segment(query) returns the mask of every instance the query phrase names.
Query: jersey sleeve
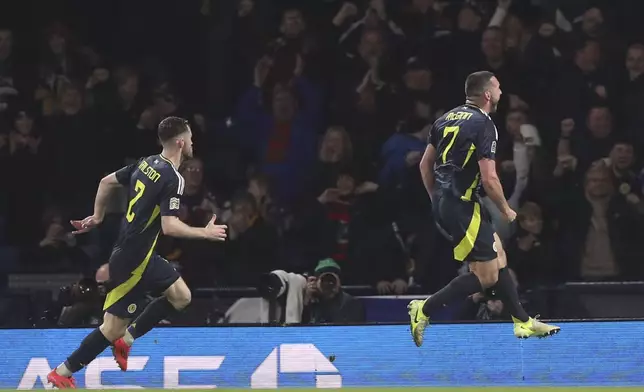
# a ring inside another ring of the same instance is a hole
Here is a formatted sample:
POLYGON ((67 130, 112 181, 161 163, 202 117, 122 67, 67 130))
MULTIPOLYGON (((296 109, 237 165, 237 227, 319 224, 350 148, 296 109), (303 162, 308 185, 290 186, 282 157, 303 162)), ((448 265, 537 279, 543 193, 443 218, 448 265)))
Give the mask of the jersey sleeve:
POLYGON ((477 156, 477 160, 486 159, 495 159, 498 140, 498 135, 497 130, 492 120, 486 118, 484 121, 484 128, 478 131, 475 144, 477 156))
POLYGON ((126 186, 130 183, 130 181, 132 174, 136 169, 139 164, 139 160, 118 170, 114 173, 119 184, 126 186))
POLYGON ((184 182, 183 178, 177 174, 168 179, 163 186, 160 205, 161 216, 178 216, 179 212, 182 193, 183 195, 184 182))

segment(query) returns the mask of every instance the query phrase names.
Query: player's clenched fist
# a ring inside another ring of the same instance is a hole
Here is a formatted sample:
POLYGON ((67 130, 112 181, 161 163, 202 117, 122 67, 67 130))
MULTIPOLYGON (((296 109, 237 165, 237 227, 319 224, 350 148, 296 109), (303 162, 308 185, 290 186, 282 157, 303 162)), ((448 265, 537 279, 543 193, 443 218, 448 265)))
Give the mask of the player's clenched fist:
POLYGON ((215 224, 216 219, 216 215, 213 215, 213 218, 209 222, 205 228, 207 237, 207 239, 217 241, 224 241, 227 237, 226 231, 227 229, 227 225, 219 225, 215 224))
POLYGON ((513 210, 511 208, 507 208, 503 213, 504 216, 507 222, 511 223, 512 222, 516 219, 517 215, 517 213, 513 210))

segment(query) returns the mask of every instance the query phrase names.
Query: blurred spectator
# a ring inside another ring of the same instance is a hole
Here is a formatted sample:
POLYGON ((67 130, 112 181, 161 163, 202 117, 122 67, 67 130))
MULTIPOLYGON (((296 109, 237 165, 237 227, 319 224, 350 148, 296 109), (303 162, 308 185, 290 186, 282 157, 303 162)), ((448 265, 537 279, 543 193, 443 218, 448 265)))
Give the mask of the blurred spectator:
POLYGON ((291 231, 294 219, 292 207, 287 205, 280 205, 275 202, 268 177, 263 174, 260 173, 252 175, 248 181, 247 192, 254 197, 258 208, 259 216, 269 225, 276 229, 281 238, 291 231))
POLYGON ((273 64, 270 77, 273 81, 279 83, 289 82, 292 77, 294 69, 298 66, 297 63, 302 61, 307 64, 306 69, 302 70, 308 78, 319 76, 326 71, 322 69, 324 62, 320 63, 320 47, 318 41, 313 33, 308 27, 302 10, 295 8, 287 8, 282 13, 279 29, 280 34, 277 38, 268 44, 267 53, 273 60, 273 64))
POLYGON ((84 109, 84 102, 83 89, 79 86, 72 84, 66 84, 61 87, 60 97, 56 105, 58 109, 45 119, 48 139, 45 147, 48 151, 48 158, 52 160, 51 175, 48 179, 54 200, 67 207, 78 207, 91 205, 96 189, 96 184, 102 173, 100 160, 92 159, 85 159, 79 165, 78 154, 84 151, 94 151, 100 158, 104 151, 98 148, 97 125, 92 114, 84 109), (83 182, 79 182, 77 178, 83 178, 83 182))
POLYGON ((248 191, 254 198, 259 210, 259 212, 263 219, 270 221, 269 217, 272 201, 268 178, 265 175, 259 174, 251 177, 248 182, 248 191))
POLYGON ((631 131, 637 143, 638 152, 644 150, 644 136, 642 135, 641 128, 644 123, 644 44, 640 43, 635 43, 629 47, 626 55, 625 66, 626 71, 621 80, 619 95, 622 98, 617 101, 619 125, 627 130, 631 131))
POLYGON ((13 114, 12 129, 5 140, 7 144, 9 157, 5 163, 9 166, 6 170, 8 183, 16 184, 15 188, 7 194, 9 204, 11 208, 7 210, 9 224, 12 229, 10 233, 13 242, 17 244, 25 244, 32 243, 40 233, 39 226, 31 224, 24 224, 24 222, 38 222, 41 218, 46 193, 42 188, 42 184, 36 173, 45 173, 48 162, 43 151, 42 142, 43 138, 41 124, 37 123, 33 113, 29 110, 21 110, 13 114))
POLYGON ((365 283, 374 284, 386 277, 400 278, 406 282, 406 264, 408 260, 392 229, 392 211, 387 211, 382 196, 377 190, 377 185, 370 182, 363 182, 352 168, 345 168, 338 173, 336 180, 315 199, 304 206, 300 214, 298 226, 302 232, 302 241, 307 244, 306 259, 317 259, 330 256, 342 267, 346 280, 352 284, 365 283), (376 214, 379 209, 382 213, 376 214))
POLYGON ((331 97, 332 121, 337 124, 344 125, 349 133, 353 142, 362 147, 354 152, 356 160, 367 166, 377 161, 381 144, 392 134, 398 119, 398 107, 396 87, 396 79, 392 72, 396 65, 393 59, 387 55, 387 45, 382 31, 375 29, 364 29, 360 34, 360 38, 356 48, 350 47, 338 54, 339 60, 336 66, 347 71, 336 76, 333 81, 333 92, 331 97))
POLYGON ((585 40, 577 46, 573 56, 573 63, 561 72, 557 84, 559 85, 558 104, 561 116, 570 116, 574 118, 586 112, 591 106, 604 103, 613 93, 610 88, 607 71, 602 66, 602 52, 599 44, 593 40, 585 40))
POLYGON ((579 32, 578 33, 581 39, 594 39, 600 46, 601 51, 606 54, 604 58, 612 62, 622 57, 624 49, 622 43, 614 34, 608 23, 606 23, 606 16, 600 7, 589 7, 583 14, 579 32))
POLYGON ((61 23, 57 22, 49 26, 45 32, 45 40, 41 62, 41 66, 44 72, 44 79, 48 84, 52 84, 51 80, 59 77, 66 78, 67 82, 77 79, 82 79, 87 71, 83 66, 79 54, 71 41, 71 33, 69 29, 61 23))
POLYGON ((532 202, 527 202, 518 210, 518 227, 516 232, 506 245, 508 264, 516 274, 522 283, 523 287, 533 287, 541 284, 556 283, 556 274, 559 260, 555 260, 555 245, 553 235, 553 230, 544 220, 543 214, 540 206, 532 202))
POLYGON ((60 211, 51 207, 43 214, 42 221, 42 238, 37 244, 36 248, 31 248, 23 254, 23 267, 27 272, 50 273, 56 272, 56 273, 88 270, 87 263, 87 257, 77 245, 76 239, 65 227, 66 221, 60 211))
POLYGON ((433 73, 428 64, 415 57, 413 57, 407 60, 403 76, 405 96, 413 101, 407 103, 411 109, 415 109, 417 116, 427 119, 431 118, 433 114, 431 111, 445 111, 444 103, 440 98, 443 93, 435 82, 433 73))
MULTIPOLYGON (((23 264, 29 271, 83 270, 103 263, 110 253, 125 205, 126 188, 109 201, 108 215, 94 237, 78 238, 83 251, 68 238, 61 213, 47 213, 45 228, 33 224, 55 205, 75 216, 90 212, 100 177, 144 156, 158 153, 157 125, 164 116, 177 115, 190 119, 197 158, 180 167, 186 183, 180 219, 203 226, 213 213, 230 227, 230 242, 217 244, 161 238, 158 251, 175 263, 191 286, 253 285, 255 277, 277 266, 299 273, 312 269, 311 262, 332 256, 341 268, 343 282, 367 284, 382 294, 401 294, 414 282, 430 291, 454 274, 450 245, 434 231, 429 200, 418 174, 417 162, 425 149, 427 126, 446 109, 463 103, 463 79, 468 72, 481 69, 494 71, 505 94, 494 117, 499 129, 498 170, 509 204, 519 210, 519 220, 509 226, 500 220, 495 206, 489 207, 496 229, 508 247, 508 259, 526 289, 564 280, 638 279, 644 271, 635 263, 644 214, 642 165, 644 161, 644 48, 638 19, 643 6, 636 1, 613 2, 561 1, 497 1, 387 0, 295 2, 280 0, 201 1, 199 11, 191 4, 160 0, 155 8, 118 0, 90 11, 68 0, 40 10, 47 18, 24 18, 31 14, 5 9, 8 24, 0 25, 0 179, 13 186, 0 199, 0 225, 6 220, 10 242, 20 246, 23 264), (145 26, 178 23, 189 28, 161 33, 145 26), (205 101, 201 86, 208 86, 212 95, 205 101), (183 47, 182 56, 172 56, 174 47, 183 47), (64 9, 64 22, 53 22, 64 9)), ((496 319, 504 314, 492 296, 472 298, 472 317, 496 319)))
MULTIPOLYGON (((221 245, 200 241, 194 241, 171 237, 161 236, 159 243, 159 252, 168 260, 175 263, 185 280, 193 285, 204 286, 212 285, 217 278, 218 269, 216 263, 217 257, 222 251, 221 245)), ((179 171, 185 181, 184 191, 180 206, 179 217, 181 221, 192 226, 204 227, 213 216, 217 215, 216 222, 226 222, 227 216, 218 206, 213 196, 204 183, 204 171, 203 162, 198 158, 192 158, 182 163, 179 171)))
POLYGON ((560 201, 558 215, 560 222, 560 234, 558 238, 559 251, 563 262, 564 278, 568 279, 599 280, 619 279, 632 280, 642 279, 641 265, 637 261, 638 245, 641 241, 641 217, 631 212, 628 204, 623 198, 617 197, 610 170, 603 160, 593 163, 585 174, 582 187, 575 188, 572 182, 560 185, 560 201))
POLYGON ((566 119, 561 122, 561 136, 558 147, 558 157, 564 157, 571 156, 575 158, 577 162, 579 170, 584 171, 589 167, 591 163, 597 160, 608 156, 616 138, 613 128, 613 118, 610 109, 605 106, 593 106, 588 112, 586 122, 587 131, 577 126, 573 119, 566 119))
POLYGON ((204 183, 204 169, 203 162, 198 158, 193 158, 183 162, 179 170, 185 181, 184 193, 181 200, 181 207, 185 216, 182 220, 191 226, 204 227, 213 215, 218 213, 220 209, 217 205, 214 195, 209 191, 204 183))
POLYGON ((644 203, 641 199, 641 191, 637 175, 633 170, 635 159, 634 149, 631 143, 627 141, 617 141, 613 147, 609 157, 604 159, 605 164, 611 169, 615 183, 615 188, 617 191, 616 197, 620 198, 624 198, 627 203, 631 206, 634 213, 644 214, 644 203))
POLYGON ((315 156, 316 135, 319 128, 321 106, 320 91, 300 73, 303 67, 301 59, 298 55, 298 65, 291 85, 278 84, 271 89, 271 97, 268 101, 263 98, 262 88, 274 61, 266 57, 259 61, 255 70, 255 83, 240 100, 237 113, 239 123, 240 143, 250 150, 260 170, 269 176, 272 188, 279 202, 290 202, 301 193, 302 184, 310 173, 312 163, 315 156))
POLYGON ((407 5, 403 7, 399 20, 400 26, 406 37, 406 44, 409 48, 408 50, 413 53, 417 52, 425 46, 431 44, 435 35, 435 31, 441 27, 439 26, 441 14, 438 10, 438 2, 431 0, 413 0, 407 5))
POLYGON ((415 233, 428 225, 428 218, 431 214, 429 201, 421 179, 418 164, 425 150, 430 126, 428 120, 415 113, 401 124, 398 133, 391 136, 383 146, 380 160, 381 168, 378 178, 378 186, 380 187, 382 196, 386 199, 386 204, 392 206, 386 214, 391 219, 396 221, 407 234, 415 233))
MULTIPOLYGON (((504 136, 499 141, 500 145, 497 157, 498 170, 509 205, 514 209, 518 209, 522 201, 529 197, 535 200, 542 200, 546 197, 549 184, 548 177, 552 173, 547 170, 548 164, 539 131, 536 127, 528 122, 528 116, 525 111, 517 109, 511 109, 506 116, 504 136)), ((490 210, 494 224, 501 239, 505 241, 511 237, 515 226, 506 222, 487 197, 484 201, 490 210)))
POLYGON ((7 28, 0 28, 0 112, 5 112, 9 107, 9 102, 15 98, 20 94, 19 88, 23 90, 24 86, 20 86, 20 82, 24 82, 23 78, 24 70, 20 70, 21 64, 18 62, 14 53, 14 38, 13 31, 7 28))
POLYGON ((276 229, 268 225, 260 215, 255 198, 247 192, 241 192, 233 197, 232 204, 232 215, 227 222, 229 232, 228 240, 223 245, 223 252, 222 259, 218 261, 221 274, 217 279, 218 283, 230 286, 255 286, 258 276, 263 273, 267 273, 278 268, 279 262, 277 258, 279 246, 276 229))
POLYGON ((330 186, 334 185, 336 179, 339 173, 354 164, 353 149, 353 145, 349 135, 343 127, 333 126, 326 130, 323 136, 318 151, 318 156, 314 179, 313 191, 318 193, 330 186))
POLYGON ((235 98, 237 98, 242 89, 252 83, 252 76, 257 58, 264 54, 263 50, 266 38, 266 27, 263 22, 264 15, 260 14, 262 10, 256 0, 238 0, 236 6, 236 14, 233 20, 232 31, 232 53, 228 60, 234 68, 234 79, 231 84, 234 90, 230 93, 235 98))

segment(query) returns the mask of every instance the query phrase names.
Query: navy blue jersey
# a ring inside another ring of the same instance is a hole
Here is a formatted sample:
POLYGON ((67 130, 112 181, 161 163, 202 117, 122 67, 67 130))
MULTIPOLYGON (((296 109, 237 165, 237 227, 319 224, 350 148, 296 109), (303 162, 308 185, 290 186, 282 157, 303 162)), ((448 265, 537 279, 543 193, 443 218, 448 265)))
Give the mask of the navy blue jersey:
POLYGON ((479 196, 480 191, 480 173, 478 161, 482 159, 494 159, 498 140, 498 134, 495 126, 489 115, 474 105, 465 104, 449 111, 435 121, 429 135, 429 143, 436 147, 437 155, 434 168, 436 182, 440 191, 466 201, 476 200, 479 196))
POLYGON ((153 253, 157 238, 161 230, 161 216, 178 216, 185 181, 171 162, 161 155, 153 155, 121 169, 115 173, 117 179, 120 184, 128 188, 128 205, 126 213, 122 221, 119 236, 114 248, 110 262, 115 262, 123 266, 131 266, 130 273, 153 253))

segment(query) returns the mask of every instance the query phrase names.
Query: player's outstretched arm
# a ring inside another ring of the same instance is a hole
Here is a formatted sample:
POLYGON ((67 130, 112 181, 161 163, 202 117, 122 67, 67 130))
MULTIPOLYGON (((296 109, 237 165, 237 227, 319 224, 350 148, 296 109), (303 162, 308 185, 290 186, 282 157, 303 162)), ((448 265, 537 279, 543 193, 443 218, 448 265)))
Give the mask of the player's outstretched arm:
POLYGON ((432 144, 428 144, 420 163, 420 171, 421 175, 425 188, 431 199, 433 194, 434 180, 434 165, 436 158, 436 148, 432 144))
POLYGON ((108 200, 113 190, 121 186, 121 183, 118 181, 115 173, 111 173, 103 178, 100 181, 95 199, 94 210, 93 215, 90 216, 82 220, 73 220, 70 222, 76 231, 72 232, 72 234, 81 234, 86 232, 99 225, 102 221, 104 217, 108 200))
POLYGON ((505 198, 502 186, 498 177, 496 170, 496 162, 492 159, 485 158, 479 160, 479 165, 481 176, 482 184, 487 195, 499 209, 501 213, 505 215, 506 219, 511 222, 516 218, 516 214, 510 207, 505 198))
POLYGON ((176 216, 167 215, 169 216, 162 216, 161 220, 163 233, 169 236, 183 238, 188 238, 205 239, 215 241, 224 241, 228 235, 226 233, 227 225, 215 225, 216 217, 215 214, 206 226, 202 228, 198 227, 192 227, 184 223, 176 216))

